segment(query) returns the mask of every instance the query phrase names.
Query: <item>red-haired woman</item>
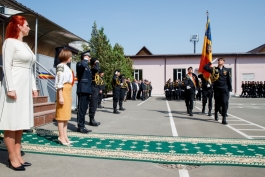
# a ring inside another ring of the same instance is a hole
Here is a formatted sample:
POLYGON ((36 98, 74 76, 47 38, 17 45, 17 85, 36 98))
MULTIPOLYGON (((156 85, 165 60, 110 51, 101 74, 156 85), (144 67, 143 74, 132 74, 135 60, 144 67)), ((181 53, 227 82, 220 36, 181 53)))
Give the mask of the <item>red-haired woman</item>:
POLYGON ((8 158, 9 167, 15 170, 25 170, 25 166, 30 166, 31 164, 23 160, 21 156, 21 140, 24 129, 30 129, 33 125, 33 97, 38 96, 36 85, 32 69, 32 67, 36 60, 35 56, 27 44, 23 42, 23 37, 28 35, 30 29, 26 20, 23 16, 16 15, 11 17, 8 25, 6 29, 6 39, 2 47, 3 68, 4 76, 0 96, 0 130, 4 130, 4 140, 8 151, 9 159, 8 158))

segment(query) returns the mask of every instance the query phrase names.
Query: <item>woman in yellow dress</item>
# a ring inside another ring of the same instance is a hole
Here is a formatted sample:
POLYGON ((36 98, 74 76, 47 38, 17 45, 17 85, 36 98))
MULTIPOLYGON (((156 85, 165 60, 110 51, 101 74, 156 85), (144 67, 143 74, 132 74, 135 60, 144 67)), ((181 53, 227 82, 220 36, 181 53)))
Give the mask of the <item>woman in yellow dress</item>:
POLYGON ((59 137, 58 138, 59 142, 63 145, 70 145, 71 141, 69 139, 67 135, 67 126, 68 122, 71 118, 71 114, 72 96, 71 98, 72 92, 72 86, 74 81, 73 74, 72 70, 68 67, 67 63, 70 63, 72 59, 72 52, 66 49, 62 49, 58 57, 58 58, 61 62, 62 63, 58 64, 56 68, 55 85, 57 92, 56 115, 56 119, 58 122, 59 137))

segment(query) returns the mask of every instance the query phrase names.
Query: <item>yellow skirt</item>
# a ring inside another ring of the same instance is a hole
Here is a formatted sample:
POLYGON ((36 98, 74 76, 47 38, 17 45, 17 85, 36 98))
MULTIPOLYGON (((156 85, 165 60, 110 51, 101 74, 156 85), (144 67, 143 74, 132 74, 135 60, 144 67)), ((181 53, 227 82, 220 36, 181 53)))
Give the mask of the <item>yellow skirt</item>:
POLYGON ((57 91, 56 113, 56 117, 55 119, 59 121, 67 121, 71 119, 72 100, 72 85, 68 83, 65 83, 63 88, 62 90, 62 94, 64 99, 64 103, 63 105, 59 103, 59 92, 57 91))

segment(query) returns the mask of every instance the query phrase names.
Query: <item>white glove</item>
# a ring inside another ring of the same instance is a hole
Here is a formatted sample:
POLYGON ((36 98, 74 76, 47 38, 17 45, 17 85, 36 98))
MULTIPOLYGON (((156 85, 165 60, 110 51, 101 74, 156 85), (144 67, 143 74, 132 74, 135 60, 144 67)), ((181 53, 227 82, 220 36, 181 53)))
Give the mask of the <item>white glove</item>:
POLYGON ((121 87, 123 84, 124 83, 120 83, 121 87))
POLYGON ((208 89, 210 86, 210 84, 207 84, 208 89))
POLYGON ((169 89, 166 89, 167 92, 169 89))
POLYGON ((192 87, 188 86, 185 88, 189 89, 192 87))
POLYGON ((210 63, 214 63, 217 59, 218 61, 218 58, 216 58, 210 63))
POLYGON ((195 94, 196 96, 198 92, 198 91, 196 89, 195 94))

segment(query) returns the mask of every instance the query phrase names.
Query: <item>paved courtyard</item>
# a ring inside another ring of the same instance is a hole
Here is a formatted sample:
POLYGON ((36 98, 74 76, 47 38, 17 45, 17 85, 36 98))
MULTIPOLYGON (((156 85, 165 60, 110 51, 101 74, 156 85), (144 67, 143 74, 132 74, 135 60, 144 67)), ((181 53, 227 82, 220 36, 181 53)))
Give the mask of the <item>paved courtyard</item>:
MULTIPOLYGON (((214 121, 213 117, 210 117, 201 113, 201 102, 196 100, 193 118, 187 115, 184 101, 166 101, 164 97, 158 96, 154 96, 143 102, 141 100, 133 101, 129 100, 124 103, 126 110, 117 115, 112 113, 112 100, 106 100, 103 105, 105 109, 98 109, 96 116, 96 120, 101 122, 100 127, 92 127, 87 125, 87 128, 92 130, 96 133, 106 133, 123 134, 146 135, 176 136, 193 137, 233 138, 254 139, 265 139, 265 99, 259 98, 245 98, 231 97, 227 120, 229 124, 224 126, 219 122, 214 121)), ((156 163, 144 162, 102 159, 61 156, 26 153, 24 156, 25 160, 30 162, 34 165, 27 168, 26 172, 16 172, 6 167, 7 161, 7 153, 4 151, 0 151, 0 176, 7 177, 25 177, 36 176, 40 177, 49 176, 53 177, 84 176, 98 177, 107 176, 113 177, 136 176, 146 176, 150 177, 154 176, 169 177, 173 176, 192 177, 217 177, 230 176, 237 177, 241 176, 248 177, 252 176, 263 177, 265 173, 265 168, 229 166, 169 166, 165 166, 156 163), (184 168, 179 170, 177 167, 184 168)), ((69 131, 76 131, 76 113, 73 112, 72 117, 68 127, 69 131)), ((39 127, 50 130, 57 130, 57 124, 54 122, 49 124, 39 127)), ((86 120, 89 120, 87 115, 86 120)))

